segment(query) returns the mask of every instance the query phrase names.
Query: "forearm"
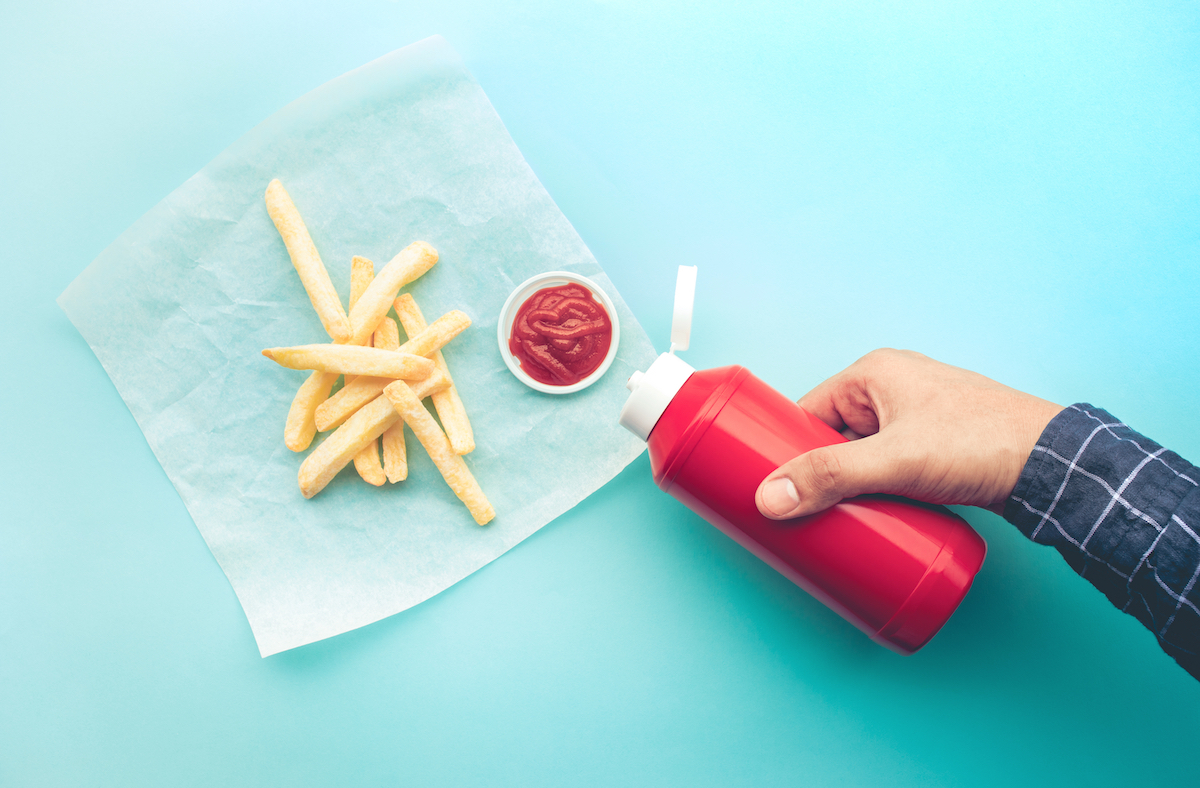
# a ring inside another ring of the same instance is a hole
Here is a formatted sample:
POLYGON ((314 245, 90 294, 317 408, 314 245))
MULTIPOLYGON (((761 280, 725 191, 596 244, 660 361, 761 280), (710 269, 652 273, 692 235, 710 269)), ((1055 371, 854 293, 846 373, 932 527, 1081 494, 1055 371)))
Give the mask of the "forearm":
POLYGON ((1200 676, 1200 469, 1129 428, 1104 411, 1082 403, 1065 409, 1047 425, 1005 506, 1004 516, 1035 542, 1055 546, 1074 570, 1103 592, 1115 606, 1136 617, 1155 634, 1162 648, 1199 680, 1200 676))

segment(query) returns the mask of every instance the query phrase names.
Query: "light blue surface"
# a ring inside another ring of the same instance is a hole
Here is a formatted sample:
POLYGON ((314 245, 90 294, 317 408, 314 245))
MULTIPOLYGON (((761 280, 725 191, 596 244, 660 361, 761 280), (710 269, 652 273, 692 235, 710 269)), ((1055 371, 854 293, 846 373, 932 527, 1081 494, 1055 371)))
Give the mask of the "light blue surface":
POLYGON ((532 166, 656 341, 666 344, 675 265, 702 265, 690 362, 699 367, 738 362, 795 396, 878 344, 915 348, 1061 402, 1089 399, 1196 461, 1200 266, 1200 20, 1194 5, 893 4, 647 8, 646 3, 501 8, 485 3, 268 5, 6 4, 0 14, 0 237, 4 237, 0 411, 8 417, 0 474, 0 785, 410 784, 417 785, 1114 785, 1194 783, 1200 687, 1050 550, 1030 544, 996 516, 966 512, 991 545, 988 560, 962 608, 926 650, 904 659, 876 646, 652 487, 645 459, 500 560, 412 611, 323 643, 261 660, 233 593, 101 366, 53 301, 82 268, 129 225, 240 135, 295 97, 379 55, 439 31, 462 53, 532 166))

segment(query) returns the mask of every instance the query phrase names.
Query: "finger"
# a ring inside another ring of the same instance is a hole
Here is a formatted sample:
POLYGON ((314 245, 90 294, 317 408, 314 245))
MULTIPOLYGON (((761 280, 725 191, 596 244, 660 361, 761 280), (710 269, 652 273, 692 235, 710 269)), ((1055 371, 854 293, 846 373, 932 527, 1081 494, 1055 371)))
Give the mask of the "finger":
POLYGON ((847 426, 844 421, 835 404, 835 400, 843 383, 843 373, 839 373, 821 383, 798 400, 797 404, 835 430, 840 431, 847 426))
POLYGON ((870 435, 879 431, 880 423, 873 401, 866 388, 864 379, 855 365, 825 381, 798 401, 799 405, 839 432, 849 429, 856 436, 870 435))
POLYGON ((902 489, 901 464, 894 459, 895 452, 889 450, 889 441, 874 435, 859 440, 817 448, 790 461, 773 472, 760 484, 756 494, 756 504, 763 515, 772 519, 788 519, 819 512, 847 498, 866 493, 890 493, 902 489))

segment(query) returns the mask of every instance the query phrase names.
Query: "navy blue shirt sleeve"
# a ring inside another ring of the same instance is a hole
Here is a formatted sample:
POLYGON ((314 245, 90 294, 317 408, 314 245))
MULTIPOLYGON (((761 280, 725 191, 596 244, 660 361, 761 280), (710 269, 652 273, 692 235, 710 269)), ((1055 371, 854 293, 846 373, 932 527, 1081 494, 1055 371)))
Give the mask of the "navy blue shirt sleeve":
POLYGON ((1200 680, 1200 587, 1200 469, 1129 428, 1105 411, 1084 403, 1067 408, 1050 422, 1033 450, 1005 507, 1004 516, 1034 542, 1054 546, 1073 569, 1103 592, 1114 605, 1139 619, 1156 636, 1161 647, 1193 676, 1200 680))

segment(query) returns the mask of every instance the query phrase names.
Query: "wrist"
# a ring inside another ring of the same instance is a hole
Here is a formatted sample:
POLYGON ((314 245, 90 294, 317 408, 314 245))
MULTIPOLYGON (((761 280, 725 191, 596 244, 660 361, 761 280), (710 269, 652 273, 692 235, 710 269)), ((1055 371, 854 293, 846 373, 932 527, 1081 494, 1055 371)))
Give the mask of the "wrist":
POLYGON ((1000 497, 989 508, 999 513, 1003 511, 1007 499, 1011 496, 1041 437, 1052 420, 1064 410, 1063 406, 1025 394, 1026 401, 1015 421, 1016 430, 1014 438, 1017 461, 1015 468, 1009 475, 1009 482, 1000 497))

